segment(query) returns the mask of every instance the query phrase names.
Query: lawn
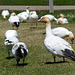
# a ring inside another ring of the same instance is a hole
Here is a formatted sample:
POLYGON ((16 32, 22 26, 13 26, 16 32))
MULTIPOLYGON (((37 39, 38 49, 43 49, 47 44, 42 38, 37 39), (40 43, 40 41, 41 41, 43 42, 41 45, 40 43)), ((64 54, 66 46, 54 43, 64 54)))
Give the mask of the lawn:
MULTIPOLYGON (((36 28, 35 29, 36 25, 35 24, 31 26, 28 20, 27 19, 27 23, 20 23, 20 26, 18 30, 16 30, 18 33, 19 37, 19 41, 22 42, 26 43, 27 47, 29 51, 28 57, 27 55, 25 62, 25 65, 22 65, 22 60, 21 58, 20 63, 21 65, 19 66, 16 65, 16 61, 15 58, 7 59, 8 55, 7 50, 5 48, 4 44, 5 36, 5 32, 10 29, 12 29, 12 27, 9 23, 8 21, 4 21, 0 15, 0 75, 75 75, 75 62, 72 61, 68 59, 65 60, 69 62, 61 63, 59 62, 63 60, 64 59, 57 57, 56 60, 58 63, 50 63, 53 62, 53 58, 51 54, 46 50, 43 41, 44 43, 45 35, 42 34, 45 32, 45 24, 43 23, 38 23, 38 27, 36 28), (34 27, 33 29, 31 28, 34 27)), ((52 28, 54 28, 60 26, 66 27, 67 29, 71 30, 74 34, 75 36, 75 17, 74 19, 75 13, 74 15, 75 10, 66 10, 68 11, 64 10, 65 11, 61 10, 63 11, 56 11, 53 13, 51 14, 54 15, 56 18, 58 14, 62 12, 69 21, 69 24, 65 25, 57 25, 56 22, 52 22, 52 28)), ((37 11, 37 12, 39 16, 39 19, 42 15, 49 14, 48 11, 37 11)), ((71 45, 75 51, 75 41, 73 45, 72 43, 71 45)), ((64 39, 66 40, 70 43, 71 43, 69 39, 68 38, 64 39)), ((21 11, 15 11, 14 12, 18 13, 21 11)), ((12 52, 11 55, 12 57, 12 52)))
POLYGON ((75 5, 75 0, 52 0, 54 1, 54 5, 75 5))
MULTIPOLYGON (((44 5, 49 5, 49 0, 0 0, 0 5, 41 5, 46 6, 44 5)), ((75 0, 53 0, 54 5, 75 5, 75 0)))

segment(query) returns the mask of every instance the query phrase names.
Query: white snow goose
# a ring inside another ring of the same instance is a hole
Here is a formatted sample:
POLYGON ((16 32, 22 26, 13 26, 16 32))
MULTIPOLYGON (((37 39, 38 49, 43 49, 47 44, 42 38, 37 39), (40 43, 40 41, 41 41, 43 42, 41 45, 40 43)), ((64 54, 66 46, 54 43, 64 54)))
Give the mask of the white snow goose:
POLYGON ((55 34, 53 35, 58 36, 62 38, 69 37, 73 45, 74 37, 74 36, 72 32, 67 29, 63 27, 58 27, 53 29, 52 30, 52 34, 55 34))
POLYGON ((57 19, 52 15, 45 15, 40 18, 40 19, 44 17, 48 17, 50 20, 51 21, 57 21, 57 19))
POLYGON ((36 23, 36 26, 37 28, 38 16, 36 12, 36 11, 31 11, 29 16, 29 20, 32 26, 33 23, 36 23))
POLYGON ((19 62, 22 57, 23 59, 23 64, 25 60, 25 58, 28 54, 28 50, 25 44, 26 43, 20 42, 19 42, 15 44, 12 49, 12 53, 15 58, 16 58, 17 64, 18 66, 19 64, 19 62))
POLYGON ((27 6, 26 7, 26 11, 28 15, 27 19, 29 16, 29 8, 31 7, 27 6))
POLYGON ((54 58, 54 62, 57 62, 55 60, 55 56, 63 57, 63 61, 65 61, 65 57, 74 61, 75 61, 75 55, 73 50, 71 46, 68 42, 61 38, 52 34, 51 27, 51 23, 49 19, 50 18, 44 17, 42 18, 40 18, 42 19, 37 21, 41 21, 45 23, 46 23, 46 36, 44 42, 44 44, 47 50, 52 54, 54 58))
POLYGON ((9 59, 10 57, 10 51, 8 50, 12 50, 12 46, 16 43, 19 42, 17 38, 15 37, 9 37, 7 38, 6 38, 4 43, 6 48, 8 51, 9 59))
POLYGON ((20 22, 19 17, 14 13, 13 12, 8 20, 11 25, 12 25, 12 26, 14 30, 14 26, 18 27, 16 28, 18 29, 20 22))
POLYGON ((68 24, 68 20, 66 18, 65 19, 63 14, 62 14, 58 15, 59 18, 57 20, 57 24, 68 24))
POLYGON ((19 17, 20 22, 23 22, 27 20, 29 16, 29 6, 27 6, 26 9, 27 10, 16 15, 19 17))
POLYGON ((8 10, 3 10, 1 14, 3 17, 5 21, 6 19, 10 14, 8 10))
POLYGON ((5 33, 5 39, 9 38, 14 37, 18 38, 18 34, 16 30, 7 30, 5 33))

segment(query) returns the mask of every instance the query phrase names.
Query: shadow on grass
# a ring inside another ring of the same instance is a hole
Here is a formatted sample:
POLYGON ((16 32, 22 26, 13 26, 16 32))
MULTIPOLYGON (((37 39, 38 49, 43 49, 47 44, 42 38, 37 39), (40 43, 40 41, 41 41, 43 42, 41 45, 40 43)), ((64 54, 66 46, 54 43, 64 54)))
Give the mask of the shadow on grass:
POLYGON ((38 27, 30 27, 30 29, 34 29, 38 27))
POLYGON ((45 32, 42 34, 45 35, 47 33, 45 32))
POLYGON ((54 64, 65 63, 70 63, 67 61, 63 62, 65 61, 60 61, 58 62, 47 62, 44 64, 54 64))
POLYGON ((29 64, 27 63, 23 63, 21 64, 16 64, 12 66, 25 66, 29 64))
POLYGON ((4 59, 12 59, 16 57, 13 56, 9 56, 11 57, 7 57, 4 59))

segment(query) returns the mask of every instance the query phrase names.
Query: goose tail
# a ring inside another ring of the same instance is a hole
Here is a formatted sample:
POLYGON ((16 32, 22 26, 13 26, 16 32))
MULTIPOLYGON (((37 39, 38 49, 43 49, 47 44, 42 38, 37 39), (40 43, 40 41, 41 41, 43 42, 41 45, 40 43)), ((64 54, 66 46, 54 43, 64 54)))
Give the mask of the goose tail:
POLYGON ((72 60, 73 61, 75 61, 75 55, 73 51, 68 49, 65 49, 65 51, 63 51, 64 57, 65 57, 72 60))

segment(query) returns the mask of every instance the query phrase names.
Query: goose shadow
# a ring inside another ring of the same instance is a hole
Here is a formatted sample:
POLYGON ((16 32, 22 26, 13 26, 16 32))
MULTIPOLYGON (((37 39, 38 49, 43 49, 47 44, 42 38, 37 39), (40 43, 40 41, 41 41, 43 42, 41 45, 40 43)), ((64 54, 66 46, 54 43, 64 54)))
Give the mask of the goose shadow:
POLYGON ((27 23, 27 21, 23 21, 22 23, 27 23))
POLYGON ((47 62, 44 64, 54 64, 65 63, 70 63, 67 61, 58 61, 56 62, 47 62))
POLYGON ((34 29, 38 27, 30 27, 30 29, 34 29))
POLYGON ((13 56, 9 56, 11 57, 7 57, 4 59, 12 59, 16 57, 13 56))
POLYGON ((45 32, 41 34, 45 35, 47 33, 45 32))
POLYGON ((12 66, 25 66, 29 64, 27 63, 23 63, 21 64, 16 64, 12 66))

